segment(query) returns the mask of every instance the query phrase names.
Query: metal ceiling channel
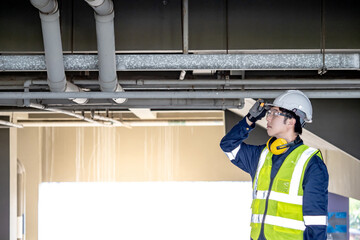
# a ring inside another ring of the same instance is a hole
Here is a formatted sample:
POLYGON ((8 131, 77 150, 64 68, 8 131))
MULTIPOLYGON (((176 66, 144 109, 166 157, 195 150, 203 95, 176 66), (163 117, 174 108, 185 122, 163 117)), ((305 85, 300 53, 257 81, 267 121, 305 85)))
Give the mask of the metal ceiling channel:
MULTIPOLYGON (((162 54, 134 55, 116 55, 116 71, 166 71, 171 70, 175 71, 201 69, 226 70, 314 70, 322 67, 322 54, 297 54, 273 53, 271 54, 206 54, 202 55, 190 54, 172 54, 166 55, 162 54)), ((0 71, 6 72, 23 71, 46 71, 45 57, 42 55, 0 55, 0 71)), ((325 61, 326 67, 330 70, 360 70, 359 53, 327 53, 325 61)), ((98 57, 95 55, 64 55, 64 65, 66 71, 98 71, 98 57)))

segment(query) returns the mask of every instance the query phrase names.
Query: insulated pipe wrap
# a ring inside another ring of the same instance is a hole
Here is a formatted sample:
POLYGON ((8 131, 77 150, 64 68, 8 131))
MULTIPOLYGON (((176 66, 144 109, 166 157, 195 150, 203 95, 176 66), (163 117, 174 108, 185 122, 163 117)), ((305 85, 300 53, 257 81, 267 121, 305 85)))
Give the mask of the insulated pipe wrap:
POLYGON ((58 9, 58 4, 56 0, 30 0, 30 1, 34 7, 35 7, 40 10, 39 11, 43 13, 50 14, 55 13, 58 9))
POLYGON ((116 90, 117 86, 116 64, 115 53, 114 25, 114 13, 106 16, 102 16, 95 14, 97 34, 98 60, 99 58, 99 79, 102 91, 109 92, 113 92, 116 90))
MULTIPOLYGON (((35 7, 39 9, 42 29, 45 54, 45 58, 48 78, 48 84, 52 92, 81 92, 81 89, 66 80, 63 58, 62 46, 60 28, 60 23, 59 18, 60 16, 58 8, 58 2, 55 0, 30 0, 35 7)), ((79 104, 83 104, 87 102, 87 99, 81 98, 70 99, 79 104)))
MULTIPOLYGON (((115 41, 114 26, 114 9, 112 0, 85 0, 94 10, 94 14, 96 22, 97 46, 98 50, 98 54, 99 80, 101 91, 108 92, 122 92, 124 91, 118 82, 116 71, 115 41)), ((123 103, 128 99, 122 98, 118 98, 113 100, 117 103, 123 103)))
POLYGON ((58 92, 64 92, 66 88, 66 80, 64 67, 63 60, 62 45, 60 32, 59 15, 59 10, 53 14, 47 15, 49 14, 40 13, 40 16, 42 24, 43 37, 46 63, 48 76, 48 81, 51 91, 58 92))

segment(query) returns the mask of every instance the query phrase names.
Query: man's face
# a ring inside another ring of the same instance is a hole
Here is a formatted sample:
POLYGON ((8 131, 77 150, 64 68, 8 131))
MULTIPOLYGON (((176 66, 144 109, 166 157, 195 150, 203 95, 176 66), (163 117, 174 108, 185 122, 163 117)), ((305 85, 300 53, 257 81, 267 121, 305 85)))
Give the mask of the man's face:
POLYGON ((270 137, 278 137, 276 138, 282 137, 287 130, 288 130, 285 123, 284 122, 285 118, 286 117, 279 114, 283 114, 278 107, 273 107, 267 112, 266 116, 267 124, 267 132, 270 137))

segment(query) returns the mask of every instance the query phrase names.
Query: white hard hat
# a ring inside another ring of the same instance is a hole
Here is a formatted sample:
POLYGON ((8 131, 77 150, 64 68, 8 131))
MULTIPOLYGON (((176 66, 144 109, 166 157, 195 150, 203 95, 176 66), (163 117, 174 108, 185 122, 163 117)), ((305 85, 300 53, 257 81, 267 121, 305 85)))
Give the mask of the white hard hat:
POLYGON ((269 104, 270 106, 274 106, 286 109, 293 112, 298 116, 300 117, 300 121, 303 126, 304 122, 308 123, 312 123, 312 106, 310 101, 308 97, 302 92, 298 90, 288 90, 280 95, 274 100, 273 104, 269 104))

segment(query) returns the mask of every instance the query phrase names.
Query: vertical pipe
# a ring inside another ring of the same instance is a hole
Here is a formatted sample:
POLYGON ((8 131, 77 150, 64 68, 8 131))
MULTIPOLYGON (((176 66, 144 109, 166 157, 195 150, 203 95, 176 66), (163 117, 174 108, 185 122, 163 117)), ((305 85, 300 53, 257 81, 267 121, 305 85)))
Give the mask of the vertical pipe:
POLYGON ((48 14, 40 12, 41 23, 42 29, 45 54, 46 65, 47 67, 48 81, 51 91, 58 92, 64 92, 66 88, 66 82, 65 71, 63 61, 62 45, 60 32, 59 13, 58 8, 53 14, 48 14))
MULTIPOLYGON (((98 54, 99 66, 99 80, 101 91, 108 92, 122 92, 124 91, 118 82, 116 70, 115 44, 114 21, 114 11, 113 2, 110 0, 84 0, 94 9, 95 13, 97 41, 98 54)), ((123 103, 128 99, 124 98, 115 98, 114 101, 119 104, 123 103)))
POLYGON ((107 92, 115 92, 117 84, 116 66, 115 49, 114 26, 114 12, 110 13, 112 14, 102 16, 95 13, 96 24, 97 40, 98 55, 99 65, 99 79, 101 83, 101 90, 107 92))
MULTIPOLYGON (((63 58, 62 46, 60 28, 60 16, 58 6, 58 2, 55 0, 31 0, 31 2, 35 7, 39 9, 40 13, 41 25, 42 29, 46 63, 48 78, 48 83, 51 91, 56 92, 79 92, 81 91, 78 87, 71 83, 66 80, 63 58)), ((77 98, 72 100, 77 103, 82 104, 87 102, 87 99, 79 99, 77 98)))

